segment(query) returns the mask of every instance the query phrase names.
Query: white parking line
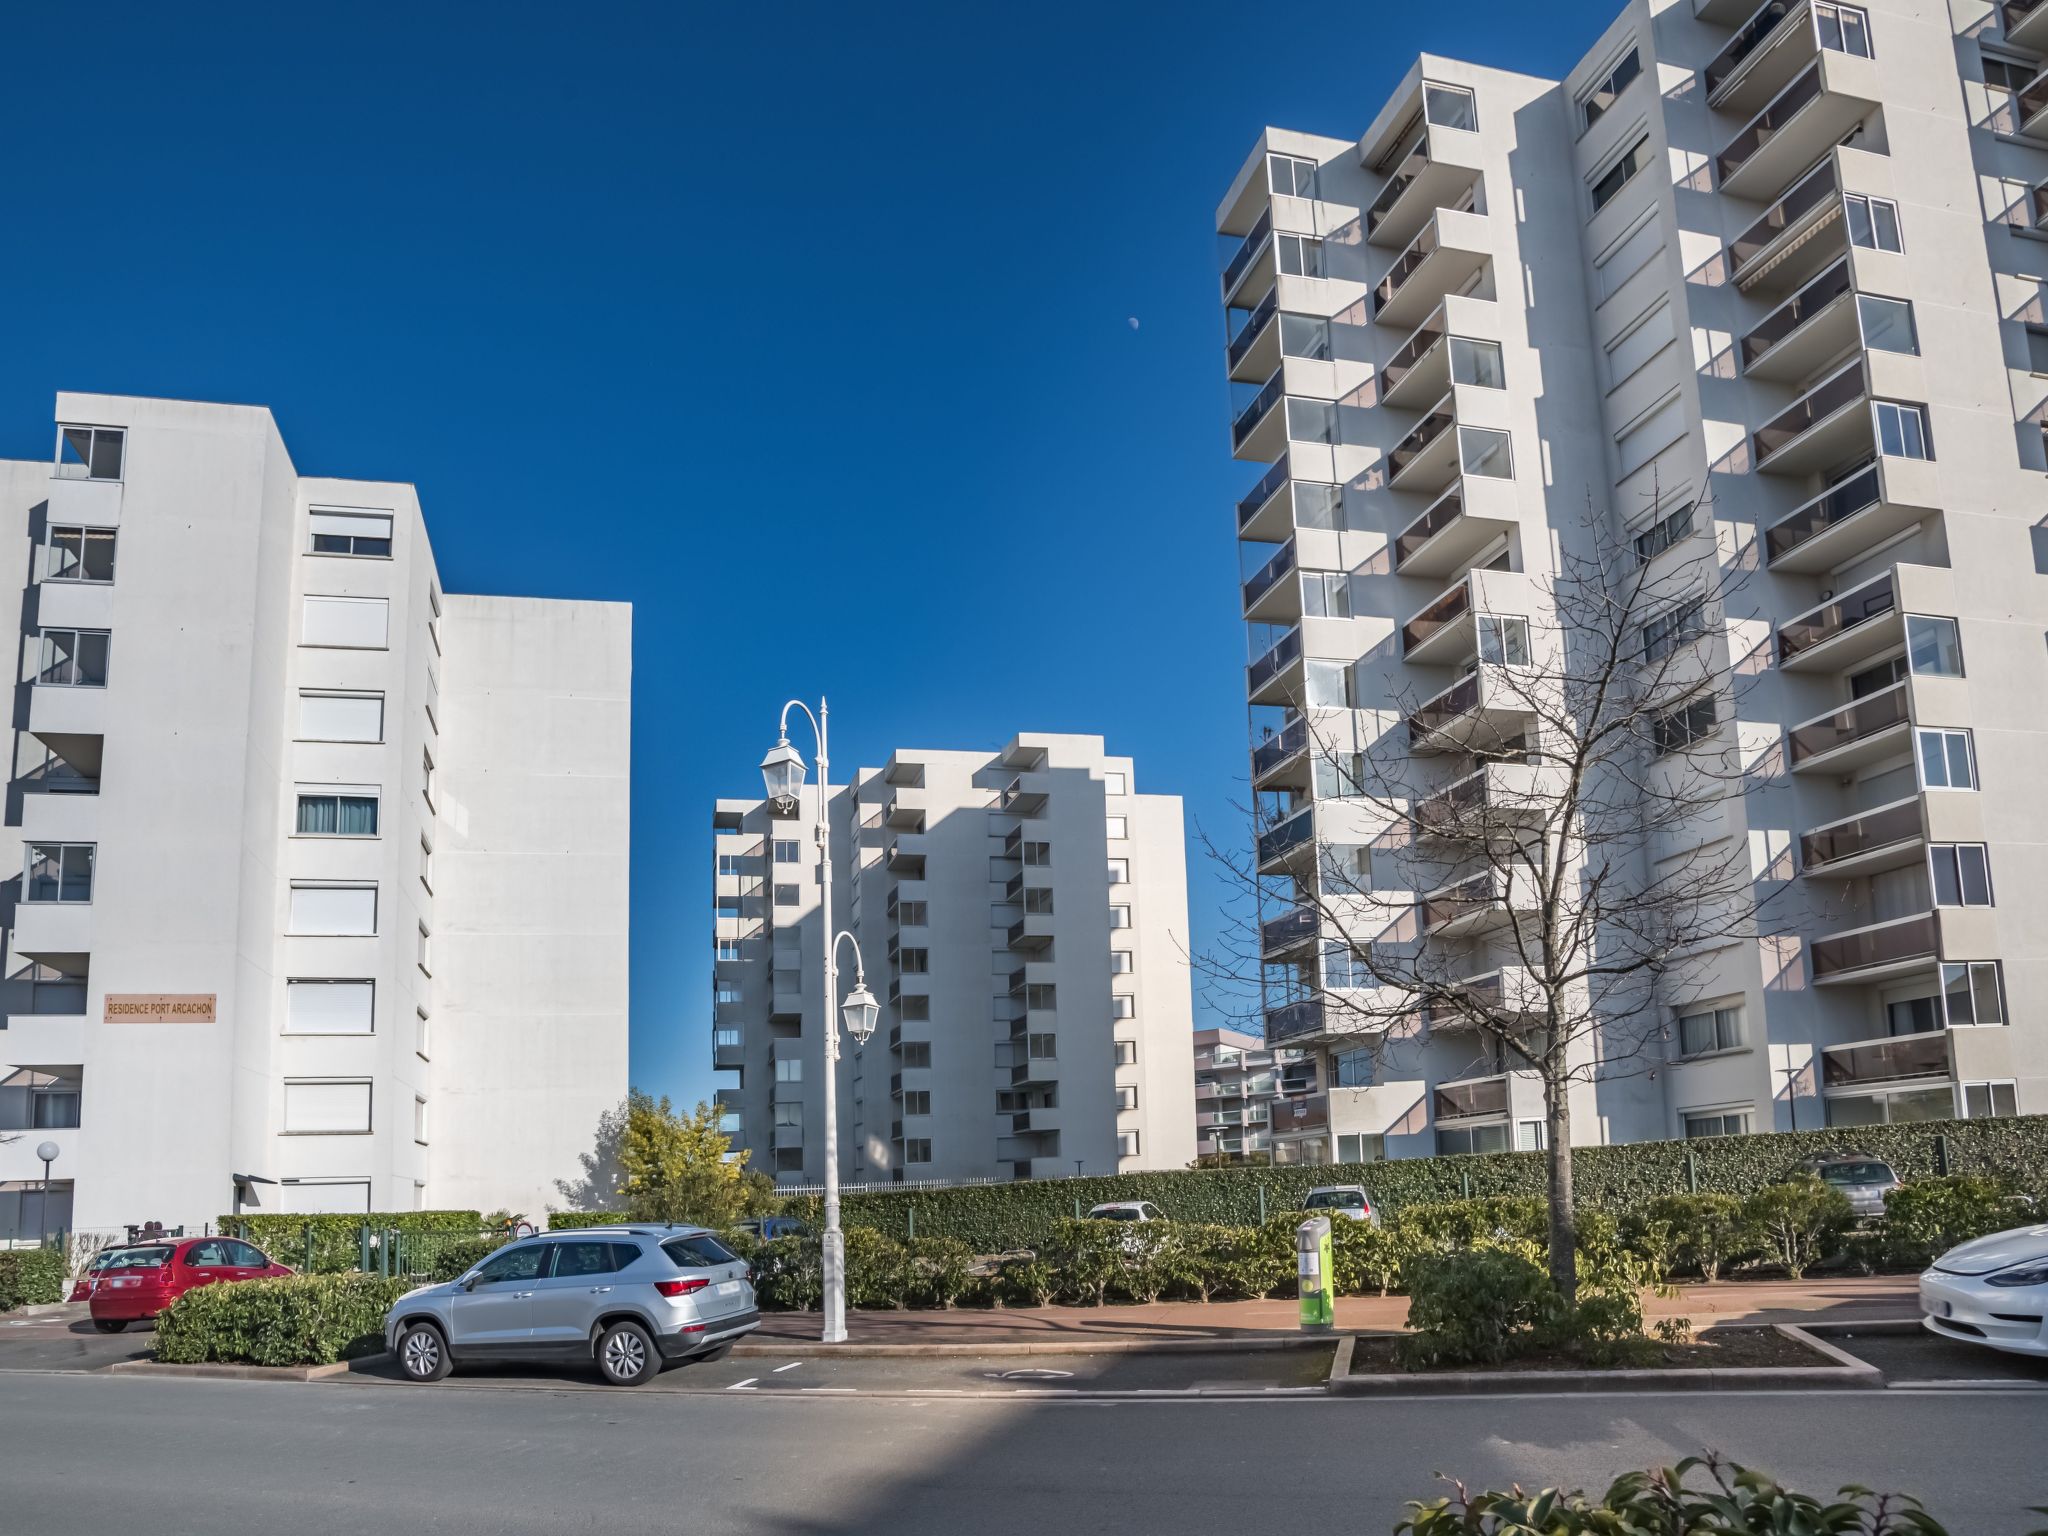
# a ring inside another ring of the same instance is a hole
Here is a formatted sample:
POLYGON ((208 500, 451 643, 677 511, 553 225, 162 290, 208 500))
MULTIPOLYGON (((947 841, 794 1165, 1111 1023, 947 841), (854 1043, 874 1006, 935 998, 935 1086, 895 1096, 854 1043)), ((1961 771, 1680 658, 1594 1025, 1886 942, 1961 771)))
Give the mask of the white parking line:
POLYGON ((773 1373, 781 1373, 796 1368, 804 1362, 800 1361, 793 1361, 783 1366, 774 1368, 773 1373))
POLYGON ((731 1385, 724 1389, 728 1391, 747 1390, 754 1390, 758 1378, 749 1378, 731 1385))

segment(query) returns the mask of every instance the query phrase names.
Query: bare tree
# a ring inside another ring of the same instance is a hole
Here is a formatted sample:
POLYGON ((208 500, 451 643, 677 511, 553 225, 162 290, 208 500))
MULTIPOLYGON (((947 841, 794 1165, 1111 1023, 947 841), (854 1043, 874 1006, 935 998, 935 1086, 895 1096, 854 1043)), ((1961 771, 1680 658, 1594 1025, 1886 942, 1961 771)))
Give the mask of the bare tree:
POLYGON ((1736 723, 1739 686, 1756 668, 1735 639, 1745 628, 1729 610, 1746 554, 1721 547, 1704 504, 1644 542, 1619 536, 1593 507, 1548 576, 1479 568, 1406 625, 1395 641, 1403 656, 1465 658, 1463 676, 1428 698, 1397 688, 1393 711, 1322 710, 1300 698, 1265 761, 1307 760, 1285 790, 1258 792, 1256 852, 1212 848, 1265 920, 1199 962, 1213 979, 1261 978, 1267 1015, 1389 1055, 1432 1036, 1462 1032, 1493 1071, 1533 1073, 1544 1103, 1551 1278, 1568 1300, 1576 1293, 1572 1102, 1574 1086, 1650 1070, 1664 1062, 1669 1009, 1699 998, 1712 952, 1762 934, 1763 908, 1784 886, 1754 866, 1748 843, 1716 832, 1724 800, 1776 765, 1750 760, 1736 723), (1293 937, 1308 956, 1276 969, 1265 957, 1293 937))

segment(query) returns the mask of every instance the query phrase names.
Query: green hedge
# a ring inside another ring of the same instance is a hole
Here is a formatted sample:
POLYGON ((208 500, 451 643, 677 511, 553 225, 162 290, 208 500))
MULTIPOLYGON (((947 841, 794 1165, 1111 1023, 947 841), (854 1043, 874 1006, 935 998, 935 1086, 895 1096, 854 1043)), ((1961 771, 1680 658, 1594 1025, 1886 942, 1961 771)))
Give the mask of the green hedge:
MULTIPOLYGON (((1542 1196, 1545 1185, 1542 1153, 1505 1153, 1389 1160, 1360 1165, 1296 1165, 1171 1171, 922 1190, 855 1192, 842 1195, 842 1223, 906 1237, 914 1214, 916 1236, 955 1238, 982 1254, 1036 1246, 1079 1211, 1104 1201, 1146 1199, 1174 1220, 1244 1226, 1258 1224, 1261 1188, 1267 1214, 1293 1208, 1310 1187, 1358 1182, 1386 1209, 1479 1196, 1542 1196)), ((1997 1173, 2036 1195, 2048 1194, 2048 1116, 2029 1116, 1583 1147, 1574 1154, 1575 1179, 1580 1205, 1617 1212, 1651 1198, 1689 1191, 1688 1156, 1693 1160, 1699 1191, 1746 1195, 1784 1174, 1801 1157, 1859 1150, 1887 1159, 1906 1180, 1937 1174, 1937 1141, 1946 1139, 1948 1171, 1997 1173)), ((806 1196, 789 1201, 789 1212, 817 1223, 822 1201, 806 1196)), ((550 1217, 550 1226, 619 1217, 550 1217)))
POLYGON ((183 1294, 156 1319, 153 1356, 159 1361, 183 1363, 222 1362, 276 1366, 328 1364, 381 1351, 385 1314, 412 1282, 361 1274, 296 1276, 207 1286, 183 1294))
POLYGON ((66 1255, 61 1249, 0 1249, 0 1313, 23 1306, 50 1304, 64 1301, 68 1267, 66 1255))
POLYGON ((629 1224, 632 1219, 622 1212, 550 1212, 546 1226, 549 1231, 570 1230, 593 1226, 608 1226, 629 1224))
POLYGON ((342 1273, 357 1270, 362 1258, 362 1232, 366 1226, 374 1233, 392 1231, 414 1241, 423 1262, 431 1267, 431 1251, 443 1241, 478 1238, 485 1224, 481 1213, 471 1209, 355 1214, 248 1214, 219 1217, 218 1230, 257 1244, 275 1261, 305 1273, 342 1273))

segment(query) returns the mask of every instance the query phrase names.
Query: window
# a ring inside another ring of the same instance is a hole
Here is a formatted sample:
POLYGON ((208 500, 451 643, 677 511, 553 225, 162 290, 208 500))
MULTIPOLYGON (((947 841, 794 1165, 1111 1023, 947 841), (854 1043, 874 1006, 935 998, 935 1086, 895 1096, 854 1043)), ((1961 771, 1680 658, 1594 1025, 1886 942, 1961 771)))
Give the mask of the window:
POLYGON ((1130 877, 1130 862, 1128 858, 1112 858, 1107 861, 1108 883, 1112 885, 1128 884, 1130 877))
POLYGON ((81 1090, 76 1082, 60 1082, 54 1085, 30 1089, 30 1128, 37 1130, 78 1128, 81 1123, 81 1090))
POLYGON ((1117 1085, 1116 1090, 1117 1108, 1119 1112, 1134 1110, 1138 1107, 1138 1091, 1135 1085, 1117 1085))
POLYGON ((1362 752, 1350 751, 1317 755, 1311 764, 1314 794, 1319 798, 1355 798, 1364 796, 1365 756, 1362 752))
POLYGON ((1813 9, 1820 47, 1866 58, 1873 57, 1866 12, 1859 8, 1829 3, 1825 0, 1816 0, 1813 9))
POLYGON ((299 790, 297 798, 296 834, 306 836, 375 837, 379 832, 379 799, 376 790, 367 789, 299 790))
POLYGON ((1926 460, 1934 459, 1925 410, 1923 405, 1879 400, 1873 403, 1879 452, 1889 456, 1926 460))
POLYGON ((906 1070, 915 1070, 928 1069, 931 1064, 930 1042, 904 1042, 901 1048, 902 1068, 906 1070))
POLYGON ((776 864, 795 864, 800 862, 800 846, 797 840, 778 840, 773 843, 773 859, 776 864))
MULTIPOLYGON (((900 927, 917 927, 926 926, 928 922, 928 904, 925 900, 899 901, 896 910, 896 918, 900 927)), ((1040 893, 1035 889, 1027 892, 1027 910, 1031 910, 1029 898, 1040 893)), ((1049 901, 1052 892, 1047 887, 1042 893, 1049 901)), ((1049 903, 1045 911, 1051 911, 1049 903)))
POLYGON ((774 1168, 776 1173, 801 1173, 803 1168, 803 1151, 801 1147, 775 1148, 774 1155, 774 1168))
POLYGON ((1056 1009, 1056 985, 1051 983, 1031 983, 1026 986, 1024 994, 1026 1011, 1040 1011, 1056 1009))
POLYGON ((374 1033, 374 981, 365 980, 292 979, 286 982, 285 1034, 344 1035, 364 1035, 374 1033))
POLYGON ((1461 426, 1458 429, 1462 470, 1467 475, 1489 478, 1511 478, 1513 473, 1511 441, 1508 432, 1461 426))
POLYGON ((1707 1112, 1687 1112, 1682 1115, 1683 1135, 1687 1139, 1749 1134, 1751 1127, 1751 1113, 1745 1109, 1707 1112))
POLYGON ((1027 1058, 1041 1060, 1056 1059, 1056 1035, 1052 1033, 1032 1033, 1027 1035, 1027 1058))
POLYGON ((114 579, 117 532, 112 529, 71 526, 52 526, 48 533, 45 570, 45 580, 111 583, 114 579))
POLYGON ((1502 348, 1498 342, 1453 336, 1449 340, 1449 358, 1452 381, 1457 384, 1496 389, 1505 388, 1502 348))
POLYGON ((111 637, 110 631, 44 628, 41 632, 41 658, 36 683, 49 686, 104 687, 107 683, 111 637))
POLYGON ((300 693, 298 739, 343 742, 382 742, 383 696, 379 693, 347 694, 321 693, 300 693))
POLYGON ((1027 867, 1049 867, 1052 863, 1050 843, 1041 842, 1024 842, 1022 846, 1022 864, 1027 867))
POLYGON ((1352 1164, 1384 1160, 1384 1136, 1379 1134, 1345 1134, 1337 1137, 1337 1162, 1352 1164))
POLYGON ((802 1058, 794 1057, 777 1056, 774 1061, 774 1081, 781 1083, 798 1083, 802 1081, 802 1058))
POLYGON ((1948 1024, 1953 1027, 2002 1025, 2008 1022, 2003 1002, 2000 963, 1995 961, 1944 963, 1941 968, 1944 1013, 1948 1024))
POLYGON ((1659 518, 1634 536, 1633 545, 1638 564, 1644 564, 1692 534, 1695 503, 1688 502, 1659 518))
POLYGON ((1964 675, 1958 628, 1954 618, 1908 614, 1905 619, 1907 650, 1911 671, 1919 675, 1960 677, 1964 675))
POLYGON ((1129 974, 1133 968, 1133 956, 1130 950, 1111 950, 1110 955, 1110 974, 1129 974))
POLYGON ((427 805, 431 810, 434 806, 436 782, 436 764, 430 750, 423 750, 422 761, 422 794, 427 805))
MULTIPOLYGON (((2029 371, 2037 374, 2048 374, 2048 326, 2028 325, 2024 329, 2029 371)), ((108 552, 109 566, 111 570, 111 547, 108 552)))
POLYGON ((1314 197, 1314 181, 1317 165, 1315 161, 1278 153, 1268 153, 1267 160, 1270 192, 1281 195, 1305 197, 1314 197))
POLYGON ((27 845, 26 868, 22 899, 26 903, 87 903, 91 902, 97 845, 89 843, 31 843, 27 845))
POLYGON ((737 877, 744 871, 744 856, 736 853, 721 853, 716 856, 716 874, 721 877, 737 877))
MULTIPOLYGON (((1028 914, 1039 915, 1051 915, 1054 911, 1054 891, 1049 887, 1030 887, 1023 892, 1023 911, 1028 914)), ((924 904, 920 902, 908 904, 922 909, 924 904)))
POLYGON ((1605 207, 1629 180, 1643 168, 1648 159, 1648 136, 1644 135, 1636 140, 1592 185, 1592 204, 1596 212, 1605 207))
POLYGON ((1542 1150, 1547 1144, 1547 1127, 1541 1119, 1527 1119, 1516 1122, 1516 1150, 1523 1151, 1542 1150))
POLYGON ((1963 1084, 1963 1110, 1965 1118, 2009 1118, 2017 1115, 2015 1082, 2010 1081, 1963 1084))
POLYGON ((1119 1158, 1129 1158, 1139 1155, 1140 1135, 1138 1131, 1119 1132, 1117 1138, 1119 1158))
POLYGON ((417 926, 417 940, 416 959, 419 969, 430 977, 432 973, 431 952, 431 932, 423 922, 417 926))
POLYGON ((736 1005, 743 1001, 743 989, 738 982, 717 982, 714 987, 714 1005, 736 1005))
POLYGON ((1655 661, 1671 655, 1683 645, 1699 638, 1706 633, 1704 618, 1704 597, 1697 597, 1647 622, 1643 628, 1643 660, 1655 661))
POLYGON ((1342 492, 1340 487, 1332 483, 1300 481, 1293 485, 1293 506, 1295 527, 1335 531, 1344 528, 1342 492))
POLYGON ((1131 927, 1131 908, 1127 905, 1111 905, 1109 927, 1113 929, 1126 929, 1131 927))
POLYGON ((1640 54, 1636 47, 1631 46, 1607 76, 1579 101, 1583 129, 1589 128, 1607 112, 1625 89, 1641 72, 1640 54))
POLYGON ((1356 1048, 1332 1054, 1331 1058, 1332 1086, 1360 1088, 1371 1086, 1374 1076, 1374 1064, 1370 1050, 1366 1048, 1356 1048))
POLYGON ((1279 272, 1289 275, 1315 277, 1324 277, 1323 242, 1316 238, 1282 233, 1275 238, 1279 272))
POLYGON ((1106 771, 1103 777, 1105 796, 1122 796, 1128 792, 1126 774, 1119 771, 1106 771))
POLYGON ((430 1046, 431 1038, 429 1014, 425 1008, 416 1008, 415 1053, 422 1059, 429 1059, 431 1054, 430 1046))
POLYGON ((326 511, 315 509, 309 515, 311 554, 389 558, 392 552, 393 516, 387 513, 326 511))
POLYGON ((1503 1152, 1509 1150, 1509 1127, 1502 1123, 1468 1126, 1439 1127, 1436 1131, 1437 1152, 1441 1155, 1461 1155, 1503 1152))
POLYGON ((715 941, 715 960, 719 962, 735 962, 742 959, 742 951, 741 942, 737 939, 720 938, 715 941))
POLYGON ((1528 619, 1521 617, 1480 614, 1478 618, 1478 657, 1483 662, 1505 665, 1528 665, 1531 661, 1531 654, 1528 619))
POLYGON ((902 1112, 904 1116, 928 1116, 931 1112, 931 1100, 929 1090, 917 1089, 904 1091, 902 1112))
POLYGON ((1283 356, 1313 360, 1330 360, 1332 353, 1330 321, 1326 318, 1283 313, 1280 317, 1280 345, 1283 356))
POLYGON ((282 1130, 286 1134, 363 1134, 372 1130, 372 1085, 369 1080, 285 1080, 282 1130))
MULTIPOLYGON (((428 1101, 424 1098, 416 1095, 414 1102, 414 1124, 413 1135, 416 1142, 423 1145, 428 1143, 428 1101)), ((566 1249, 574 1247, 604 1248, 609 1245, 595 1244, 571 1244, 562 1246, 566 1249)), ((565 1251, 561 1256, 567 1258, 565 1251)))
POLYGON ((906 974, 927 974, 929 969, 929 949, 921 947, 900 949, 898 959, 901 971, 906 974))
POLYGON ((1917 355, 1918 349, 1911 302, 1876 295, 1860 294, 1856 297, 1864 347, 1872 350, 1917 355))
POLYGON ((1970 733, 1966 730, 1949 730, 1925 727, 1916 729, 1917 756, 1922 787, 1967 790, 1975 790, 1979 787, 1975 775, 1970 733))
POLYGON ((309 595, 304 598, 301 644, 307 646, 372 649, 385 649, 388 645, 389 599, 309 595))
POLYGON ((1654 749, 1659 755, 1680 751, 1712 735, 1717 727, 1717 700, 1711 695, 1693 701, 1658 717, 1653 724, 1654 749))
POLYGON ((1304 701, 1308 708, 1345 708, 1354 706, 1351 666, 1342 662, 1310 659, 1304 663, 1304 701))
POLYGON ((1433 125, 1467 131, 1476 131, 1476 103, 1473 93, 1467 89, 1424 82, 1423 90, 1425 119, 1433 125))
POLYGON ((930 1138, 908 1138, 904 1141, 905 1155, 905 1162, 909 1164, 928 1164, 932 1162, 932 1144, 930 1138))
POLYGON ((1336 421, 1336 407, 1333 401, 1290 397, 1286 399, 1288 438, 1292 441, 1325 444, 1337 442, 1336 421))
POLYGON ((1111 999, 1111 1017, 1115 1020, 1132 1019, 1135 1015, 1135 997, 1128 994, 1114 994, 1111 999))
POLYGON ((288 933, 299 936, 374 936, 377 930, 377 887, 373 884, 295 884, 290 889, 288 933))
POLYGON ((1128 817, 1114 815, 1106 817, 1106 836, 1112 840, 1124 840, 1128 838, 1128 817))
POLYGON ((1902 251, 1899 215, 1896 202, 1852 193, 1844 195, 1843 201, 1850 240, 1855 246, 1892 252, 1902 251))
POLYGON ((1971 906, 1989 906, 1993 904, 1988 866, 1988 854, 1984 844, 1935 844, 1929 846, 1931 879, 1935 906, 1940 907, 1971 906))
POLYGON ((1372 980, 1362 958, 1350 944, 1340 939, 1325 940, 1322 949, 1322 973, 1324 986, 1331 989, 1355 989, 1371 986, 1372 980))
POLYGON ((772 894, 773 904, 777 906, 793 906, 799 903, 799 887, 794 884, 774 884, 772 894))
POLYGON ((419 846, 419 876, 422 886, 431 894, 433 887, 433 848, 426 838, 422 837, 419 846))
POLYGON ((1940 998, 1936 996, 1892 1000, 1886 1006, 1888 1034, 1898 1036, 1931 1032, 1941 1027, 1939 1012, 1940 998))
POLYGON ((126 429, 118 428, 65 425, 59 428, 55 477, 63 479, 84 479, 118 481, 122 479, 126 429))
POLYGON ((1679 1052, 1682 1057, 1692 1057, 1712 1052, 1734 1050, 1742 1045, 1742 1010, 1740 1005, 1708 1009, 1681 1015, 1678 1020, 1679 1052))
POLYGON ((1135 1065, 1138 1059, 1136 1042, 1132 1040, 1116 1040, 1114 1044, 1114 1065, 1125 1066, 1135 1065))

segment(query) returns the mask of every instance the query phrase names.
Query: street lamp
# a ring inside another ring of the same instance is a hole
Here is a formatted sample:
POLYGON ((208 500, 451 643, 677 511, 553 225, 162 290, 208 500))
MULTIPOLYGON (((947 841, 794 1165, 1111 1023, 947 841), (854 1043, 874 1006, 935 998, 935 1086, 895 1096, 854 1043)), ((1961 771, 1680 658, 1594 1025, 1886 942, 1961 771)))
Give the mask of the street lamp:
POLYGON ((791 709, 801 710, 813 727, 817 743, 817 780, 814 834, 820 858, 820 929, 824 941, 823 990, 824 1074, 822 1087, 825 1152, 824 1230, 821 1243, 823 1294, 823 1343, 845 1342, 845 1253, 840 1221, 836 1071, 840 1036, 831 1012, 838 995, 836 954, 841 940, 852 945, 856 966, 856 983, 841 1005, 843 1025, 858 1047, 873 1035, 881 1005, 864 984, 864 966, 857 941, 849 931, 835 931, 832 923, 828 785, 828 707, 823 698, 815 715, 802 701, 790 700, 782 707, 777 744, 764 757, 761 768, 766 797, 786 814, 796 806, 805 777, 803 758, 789 742, 787 724, 791 709))
POLYGON ((37 1146, 35 1155, 43 1164, 42 1196, 39 1217, 39 1246, 47 1246, 48 1234, 48 1207, 50 1192, 50 1165, 60 1156, 61 1148, 53 1141, 44 1141, 37 1146))

